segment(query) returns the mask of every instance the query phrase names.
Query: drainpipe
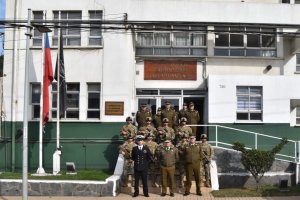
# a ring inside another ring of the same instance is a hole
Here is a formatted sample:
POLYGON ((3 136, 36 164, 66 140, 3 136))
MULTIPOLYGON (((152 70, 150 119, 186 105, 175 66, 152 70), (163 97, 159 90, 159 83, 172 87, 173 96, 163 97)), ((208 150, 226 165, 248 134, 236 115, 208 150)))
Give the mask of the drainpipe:
MULTIPOLYGON (((11 136, 12 140, 11 151, 11 171, 14 172, 15 170, 15 139, 16 125, 14 121, 15 117, 14 115, 15 101, 15 75, 16 57, 16 28, 14 28, 13 31, 13 44, 12 63, 12 73, 11 92, 11 136)), ((15 0, 14 5, 14 20, 18 19, 17 18, 17 8, 18 0, 15 0)))

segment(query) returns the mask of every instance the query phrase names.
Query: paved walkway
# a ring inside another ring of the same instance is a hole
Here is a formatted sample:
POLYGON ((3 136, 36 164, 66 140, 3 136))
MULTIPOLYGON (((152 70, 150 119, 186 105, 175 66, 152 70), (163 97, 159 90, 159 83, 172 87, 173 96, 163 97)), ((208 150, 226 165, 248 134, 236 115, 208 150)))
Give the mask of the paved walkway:
MULTIPOLYGON (((220 198, 216 198, 211 195, 211 190, 208 188, 204 188, 206 187, 201 188, 203 194, 204 195, 200 197, 192 193, 188 196, 183 196, 181 191, 180 190, 175 193, 175 197, 171 197, 168 195, 164 197, 160 197, 160 188, 152 189, 149 186, 150 193, 150 197, 148 198, 144 197, 141 193, 139 197, 133 198, 132 197, 132 188, 128 188, 126 189, 122 188, 122 193, 120 194, 116 197, 68 197, 62 196, 64 197, 56 196, 43 196, 39 197, 35 196, 29 196, 28 199, 31 200, 100 200, 98 199, 105 200, 137 200, 141 199, 154 200, 180 200, 178 199, 187 200, 194 200, 198 199, 203 200, 212 200, 216 199, 217 200, 299 200, 300 198, 299 196, 293 197, 234 197, 220 198)), ((0 196, 0 200, 20 200, 23 198, 20 196, 16 197, 4 196, 0 196)))

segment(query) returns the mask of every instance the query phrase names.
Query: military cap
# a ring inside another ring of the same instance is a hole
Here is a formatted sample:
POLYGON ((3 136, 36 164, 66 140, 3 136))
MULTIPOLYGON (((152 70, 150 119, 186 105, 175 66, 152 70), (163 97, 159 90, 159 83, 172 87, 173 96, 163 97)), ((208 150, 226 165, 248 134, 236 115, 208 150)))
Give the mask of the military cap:
POLYGON ((154 134, 150 133, 145 137, 154 137, 154 134))
POLYGON ((144 140, 145 137, 142 135, 137 135, 136 138, 138 140, 144 140))
POLYGON ((187 106, 187 105, 186 101, 184 104, 183 102, 183 106, 187 106))
POLYGON ((202 134, 201 137, 201 139, 207 139, 207 135, 206 134, 202 134))
POLYGON ((194 102, 190 102, 189 105, 190 106, 194 106, 194 102))
POLYGON ((189 138, 189 135, 188 134, 184 134, 183 133, 182 138, 189 138))
POLYGON ((129 115, 126 119, 126 121, 133 121, 131 117, 129 115))
POLYGON ((166 106, 167 105, 172 103, 168 100, 166 101, 165 102, 166 106))
POLYGON ((127 136, 127 139, 133 139, 133 136, 131 134, 127 136))
POLYGON ((164 118, 163 121, 163 123, 169 123, 169 119, 168 118, 164 118))
POLYGON ((172 141, 169 140, 165 140, 164 143, 168 143, 172 141))
POLYGON ((180 121, 183 122, 187 122, 187 118, 186 117, 182 117, 180 121))
POLYGON ((190 139, 195 139, 196 137, 192 135, 191 137, 190 135, 190 139))
POLYGON ((158 107, 157 111, 161 111, 162 110, 161 107, 158 107))
POLYGON ((144 107, 146 106, 146 103, 141 103, 141 106, 144 107))
POLYGON ((150 121, 151 123, 152 119, 151 117, 147 117, 146 120, 146 122, 150 121))

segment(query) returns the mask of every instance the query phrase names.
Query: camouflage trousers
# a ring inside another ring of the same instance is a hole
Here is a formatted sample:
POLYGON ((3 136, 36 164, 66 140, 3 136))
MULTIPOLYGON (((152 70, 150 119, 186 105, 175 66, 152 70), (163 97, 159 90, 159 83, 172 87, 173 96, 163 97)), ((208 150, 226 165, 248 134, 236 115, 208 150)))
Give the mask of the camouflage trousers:
POLYGON ((121 179, 121 183, 123 187, 124 186, 127 187, 129 178, 130 177, 128 176, 133 174, 134 163, 133 161, 129 159, 125 159, 124 161, 123 172, 121 179))
POLYGON ((179 188, 182 188, 184 186, 184 182, 185 170, 184 162, 180 161, 176 163, 177 174, 179 175, 179 185, 178 183, 179 188))
POLYGON ((150 177, 152 187, 156 187, 157 172, 159 171, 158 163, 155 161, 150 161, 149 164, 149 179, 150 177))
POLYGON ((204 172, 203 174, 205 178, 205 182, 207 187, 210 187, 210 162, 203 162, 203 172, 204 172))

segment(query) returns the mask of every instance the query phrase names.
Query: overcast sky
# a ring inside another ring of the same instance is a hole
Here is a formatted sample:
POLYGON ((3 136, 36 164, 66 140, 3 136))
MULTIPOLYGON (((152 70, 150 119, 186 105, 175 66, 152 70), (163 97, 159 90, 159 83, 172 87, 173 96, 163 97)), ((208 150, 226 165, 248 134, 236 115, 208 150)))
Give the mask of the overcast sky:
MULTIPOLYGON (((5 17, 5 0, 0 0, 0 10, 1 8, 0 13, 0 20, 3 20, 5 17)), ((4 54, 3 53, 3 44, 2 37, 0 37, 0 55, 4 54)), ((5 30, 1 29, 0 32, 2 32, 5 30)))

